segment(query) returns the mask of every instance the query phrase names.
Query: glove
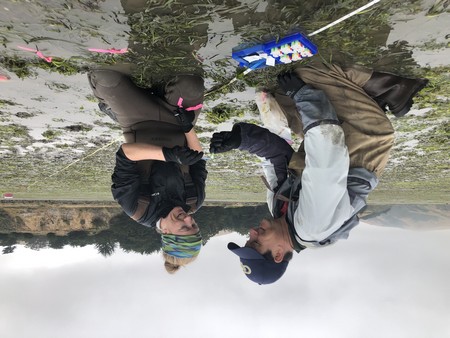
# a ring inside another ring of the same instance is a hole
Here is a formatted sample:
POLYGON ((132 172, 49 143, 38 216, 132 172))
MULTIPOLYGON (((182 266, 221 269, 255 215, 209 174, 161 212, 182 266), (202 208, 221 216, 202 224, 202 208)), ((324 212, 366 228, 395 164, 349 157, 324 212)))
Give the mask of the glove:
POLYGON ((193 122, 195 118, 195 113, 192 111, 187 111, 184 109, 180 107, 175 111, 173 112, 175 117, 178 119, 181 125, 182 129, 184 133, 188 133, 193 127, 192 121, 193 122))
POLYGON ((241 129, 239 125, 235 125, 231 131, 225 131, 217 133, 214 133, 211 139, 210 144, 210 153, 214 154, 215 153, 221 153, 226 152, 239 147, 241 143, 241 129))
POLYGON ((298 77, 297 75, 292 72, 291 72, 283 74, 279 74, 277 78, 277 81, 281 89, 285 92, 288 97, 289 95, 292 99, 298 91, 305 85, 305 82, 298 77))
POLYGON ((167 162, 174 162, 180 164, 190 165, 195 163, 199 161, 203 156, 203 152, 199 152, 191 149, 187 147, 176 146, 172 148, 163 147, 162 150, 164 157, 167 162))

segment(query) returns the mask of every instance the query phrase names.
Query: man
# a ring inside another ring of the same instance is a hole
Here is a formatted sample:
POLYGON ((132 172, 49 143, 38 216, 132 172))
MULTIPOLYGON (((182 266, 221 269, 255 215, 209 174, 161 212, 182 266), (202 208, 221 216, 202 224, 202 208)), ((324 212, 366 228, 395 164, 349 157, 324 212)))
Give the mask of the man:
POLYGON ((427 84, 427 80, 402 78, 391 74, 379 73, 357 68, 344 69, 336 65, 321 64, 297 69, 292 73, 279 76, 278 82, 285 95, 276 94, 275 98, 282 108, 291 128, 298 134, 304 137, 304 141, 296 153, 284 139, 266 129, 252 124, 237 122, 229 132, 215 133, 211 138, 210 153, 220 153, 234 149, 245 150, 266 160, 263 167, 267 185, 267 203, 273 218, 263 219, 257 227, 250 230, 249 239, 243 248, 231 242, 227 247, 240 258, 244 272, 249 279, 259 284, 268 284, 277 281, 284 273, 294 251, 299 252, 305 248, 326 246, 340 239, 347 238, 351 229, 359 223, 357 214, 365 207, 368 194, 377 186, 379 178, 386 164, 394 139, 394 133, 391 123, 383 110, 387 106, 397 116, 402 116, 408 112, 414 95, 427 84))

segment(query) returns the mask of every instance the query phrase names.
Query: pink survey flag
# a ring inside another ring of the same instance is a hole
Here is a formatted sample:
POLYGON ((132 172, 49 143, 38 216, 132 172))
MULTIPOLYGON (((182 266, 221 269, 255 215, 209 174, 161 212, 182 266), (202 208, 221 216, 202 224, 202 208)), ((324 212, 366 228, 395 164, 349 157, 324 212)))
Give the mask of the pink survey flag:
MULTIPOLYGON (((201 103, 195 106, 184 108, 186 111, 194 111, 202 108, 203 106, 203 104, 201 103)), ((183 99, 184 98, 180 97, 177 103, 177 104, 179 108, 183 108, 182 103, 183 103, 183 99)))
POLYGON ((107 49, 103 49, 89 48, 88 50, 92 52, 102 53, 117 54, 123 54, 128 52, 128 50, 127 48, 117 49, 113 48, 107 49))
POLYGON ((44 60, 49 63, 53 62, 52 61, 52 57, 47 57, 43 55, 43 53, 36 48, 37 49, 29 48, 30 47, 17 46, 17 48, 27 51, 35 53, 38 57, 44 60))

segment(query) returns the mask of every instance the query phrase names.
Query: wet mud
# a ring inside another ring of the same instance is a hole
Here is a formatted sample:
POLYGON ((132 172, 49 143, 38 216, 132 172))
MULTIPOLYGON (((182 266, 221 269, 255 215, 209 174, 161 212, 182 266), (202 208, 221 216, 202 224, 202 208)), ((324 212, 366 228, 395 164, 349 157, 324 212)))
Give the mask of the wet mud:
MULTIPOLYGON (((347 14, 368 2, 356 0, 336 2, 322 0, 308 1, 243 0, 211 1, 159 1, 155 0, 29 1, 2 1, 0 16, 0 149, 2 175, 0 186, 1 192, 13 192, 16 198, 49 199, 111 199, 109 189, 114 153, 122 140, 120 132, 112 120, 100 112, 87 82, 86 73, 91 68, 111 67, 130 74, 139 85, 145 87, 157 86, 176 73, 197 73, 205 77, 207 90, 204 112, 198 123, 200 138, 206 149, 212 131, 228 129, 234 121, 261 122, 254 98, 256 89, 276 87, 276 75, 308 60, 293 64, 261 69, 242 76, 243 70, 231 57, 232 48, 280 38, 296 30, 308 34, 347 14)), ((416 97, 411 113, 403 119, 392 119, 396 132, 396 144, 381 184, 371 197, 375 201, 446 202, 449 189, 449 115, 448 98, 450 73, 449 36, 444 27, 450 16, 447 1, 391 1, 382 2, 311 38, 320 50, 314 58, 327 62, 364 65, 376 70, 429 78, 431 83, 416 97)), ((255 174, 258 170, 258 160, 244 154, 233 154, 227 157, 220 155, 209 161, 208 195, 210 199, 260 201, 264 200, 264 188, 255 174)))

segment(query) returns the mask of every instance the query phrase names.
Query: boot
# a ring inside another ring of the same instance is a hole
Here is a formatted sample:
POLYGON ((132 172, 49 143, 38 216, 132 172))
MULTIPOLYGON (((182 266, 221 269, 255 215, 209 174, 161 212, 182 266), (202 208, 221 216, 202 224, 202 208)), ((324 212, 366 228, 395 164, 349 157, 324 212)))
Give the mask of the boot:
POLYGON ((387 110, 386 106, 397 117, 401 117, 408 113, 413 103, 413 97, 428 84, 428 79, 414 79, 406 78, 387 73, 373 72, 371 77, 362 88, 368 95, 376 101, 381 108, 385 111, 387 110))
POLYGON ((104 113, 110 117, 110 118, 116 122, 118 122, 115 112, 105 103, 104 102, 100 102, 98 105, 99 109, 104 113))

